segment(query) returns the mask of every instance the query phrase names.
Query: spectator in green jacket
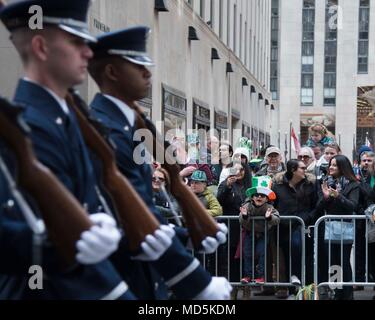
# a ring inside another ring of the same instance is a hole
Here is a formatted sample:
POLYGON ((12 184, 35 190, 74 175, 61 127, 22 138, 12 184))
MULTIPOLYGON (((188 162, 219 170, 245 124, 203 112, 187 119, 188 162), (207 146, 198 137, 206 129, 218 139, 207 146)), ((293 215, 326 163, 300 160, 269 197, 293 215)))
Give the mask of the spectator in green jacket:
POLYGON ((204 171, 197 170, 193 172, 190 181, 190 186, 192 190, 198 197, 203 204, 207 209, 210 215, 214 217, 222 215, 223 211, 221 206, 217 199, 207 187, 207 177, 204 171))

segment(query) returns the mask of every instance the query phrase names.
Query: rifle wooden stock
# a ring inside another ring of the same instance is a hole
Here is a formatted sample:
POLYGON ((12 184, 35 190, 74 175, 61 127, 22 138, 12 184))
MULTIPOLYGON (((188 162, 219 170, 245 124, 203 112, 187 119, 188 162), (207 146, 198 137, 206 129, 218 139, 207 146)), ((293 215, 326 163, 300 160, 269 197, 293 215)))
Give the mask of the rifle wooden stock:
POLYGON ((178 202, 187 227, 195 249, 201 248, 201 243, 207 236, 216 237, 216 234, 219 230, 216 222, 203 205, 198 198, 184 182, 179 173, 181 170, 179 166, 171 153, 171 147, 169 143, 163 139, 152 122, 146 118, 138 105, 135 104, 131 107, 138 113, 137 124, 139 129, 143 128, 151 131, 153 135, 153 143, 152 150, 154 158, 156 159, 156 150, 165 150, 165 160, 162 166, 169 173, 171 184, 170 188, 171 192, 178 202))
POLYGON ((21 187, 35 200, 47 229, 49 237, 65 261, 69 266, 75 263, 76 247, 76 243, 80 238, 82 232, 91 228, 92 224, 87 214, 83 208, 75 198, 56 177, 52 174, 50 170, 38 161, 33 151, 31 140, 25 135, 29 129, 21 118, 21 109, 15 106, 3 98, 0 98, 0 137, 13 152, 17 160, 17 184, 21 187))
POLYGON ((89 148, 95 153, 102 163, 102 179, 103 185, 110 197, 115 208, 117 216, 128 238, 130 250, 135 251, 140 248, 140 244, 148 234, 153 234, 158 228, 160 224, 133 187, 126 178, 120 171, 117 166, 114 152, 107 141, 101 135, 90 117, 87 106, 78 93, 71 91, 67 98, 68 104, 74 111, 76 115, 85 141, 89 148))

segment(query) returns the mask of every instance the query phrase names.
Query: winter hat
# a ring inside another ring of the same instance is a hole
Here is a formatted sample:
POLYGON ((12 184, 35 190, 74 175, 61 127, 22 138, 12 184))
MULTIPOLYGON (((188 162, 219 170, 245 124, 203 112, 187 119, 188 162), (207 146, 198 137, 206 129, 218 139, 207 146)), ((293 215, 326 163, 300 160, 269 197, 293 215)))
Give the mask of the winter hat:
POLYGON ((253 187, 246 190, 246 196, 250 198, 255 194, 257 193, 266 195, 270 201, 274 201, 276 198, 276 194, 271 190, 272 184, 272 178, 269 176, 258 176, 252 178, 252 183, 253 187))
POLYGON ((233 161, 236 157, 237 154, 242 155, 246 156, 246 157, 248 161, 250 160, 250 156, 249 151, 247 148, 243 147, 238 147, 240 148, 236 148, 233 154, 233 161))
POLYGON ((369 151, 373 151, 371 148, 365 145, 362 145, 358 151, 358 154, 359 160, 363 152, 369 151))
POLYGON ((282 154, 280 149, 276 147, 272 146, 272 147, 267 148, 265 156, 267 158, 270 154, 275 153, 279 155, 281 155, 282 154))
POLYGON ((191 178, 191 180, 194 181, 207 182, 207 177, 205 172, 204 171, 196 170, 192 173, 191 178))

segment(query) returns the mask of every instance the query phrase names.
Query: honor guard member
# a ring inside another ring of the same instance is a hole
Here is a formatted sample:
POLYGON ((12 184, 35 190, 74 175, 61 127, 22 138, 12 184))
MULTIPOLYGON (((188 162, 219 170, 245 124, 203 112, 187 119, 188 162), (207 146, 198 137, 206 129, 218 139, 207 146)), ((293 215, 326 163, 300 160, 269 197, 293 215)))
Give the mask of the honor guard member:
MULTIPOLYGON (((151 85, 151 73, 146 67, 154 64, 146 53, 146 39, 150 29, 146 27, 140 26, 105 34, 98 37, 98 42, 92 45, 94 56, 89 65, 89 72, 99 86, 101 93, 97 94, 91 104, 91 111, 93 116, 101 121, 103 125, 109 129, 109 135, 116 146, 116 157, 118 166, 122 172, 128 179, 151 210, 162 223, 166 223, 157 210, 152 200, 151 167, 146 164, 140 165, 136 164, 133 158, 133 152, 139 143, 133 142, 133 136, 136 129, 136 115, 132 107, 136 101, 145 97, 151 85)), ((178 237, 174 237, 172 246, 156 261, 150 263, 164 279, 166 284, 174 293, 178 299, 226 299, 230 297, 231 286, 225 278, 212 277, 201 266, 198 260, 190 255, 180 241, 178 237)), ((212 252, 218 247, 218 242, 226 239, 225 230, 218 232, 218 240, 212 237, 203 241, 203 247, 212 252)))
POLYGON ((31 248, 32 238, 32 234, 31 230, 25 222, 26 221, 17 221, 16 217, 12 218, 8 216, 8 212, 12 211, 15 205, 10 193, 7 182, 3 174, 0 169, 0 256, 5 258, 1 259, 0 264, 0 300, 2 296, 1 292, 2 288, 2 278, 1 274, 20 273, 26 274, 29 268, 32 264, 32 252, 31 248))
MULTIPOLYGON (((92 166, 75 117, 69 109, 64 99, 69 87, 82 83, 85 78, 88 61, 93 55, 87 43, 96 40, 88 32, 86 19, 90 0, 67 0, 63 1, 47 0, 16 2, 3 7, 0 12, 0 18, 11 34, 11 39, 20 55, 24 67, 25 77, 19 81, 14 98, 15 103, 25 106, 24 118, 32 130, 30 137, 33 143, 34 150, 39 160, 51 170, 87 209, 95 226, 88 231, 83 233, 81 239, 77 244, 78 253, 76 258, 79 263, 67 272, 61 272, 57 270, 44 270, 43 290, 31 290, 21 298, 42 299, 131 299, 135 298, 113 266, 106 258, 117 248, 120 235, 112 218, 105 214, 98 213, 98 203, 92 166), (29 9, 36 5, 43 9, 43 29, 29 29, 29 9)), ((18 290, 21 282, 10 276, 7 283, 2 282, 2 292, 5 299, 8 291, 11 295, 18 290), (8 286, 14 284, 13 290, 8 286)))

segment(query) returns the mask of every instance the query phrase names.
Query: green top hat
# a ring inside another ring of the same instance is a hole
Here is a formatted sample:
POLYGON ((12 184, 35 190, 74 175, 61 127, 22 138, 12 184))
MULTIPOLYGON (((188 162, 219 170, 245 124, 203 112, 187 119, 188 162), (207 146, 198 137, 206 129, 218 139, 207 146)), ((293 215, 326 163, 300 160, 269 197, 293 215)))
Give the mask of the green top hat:
POLYGON ((207 177, 205 172, 203 171, 197 170, 193 172, 191 176, 191 180, 195 181, 206 182, 207 182, 207 177))
POLYGON ((256 193, 263 194, 267 195, 267 196, 270 201, 274 201, 276 198, 276 194, 271 190, 272 184, 272 178, 269 176, 260 176, 256 177, 252 177, 252 185, 253 187, 246 190, 246 196, 250 198, 256 193))
POLYGON ((241 137, 238 142, 238 143, 237 147, 242 148, 247 148, 251 154, 252 148, 252 143, 250 139, 246 137, 241 137))

